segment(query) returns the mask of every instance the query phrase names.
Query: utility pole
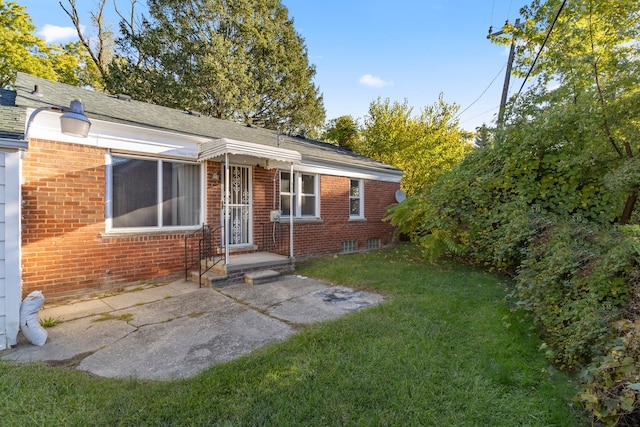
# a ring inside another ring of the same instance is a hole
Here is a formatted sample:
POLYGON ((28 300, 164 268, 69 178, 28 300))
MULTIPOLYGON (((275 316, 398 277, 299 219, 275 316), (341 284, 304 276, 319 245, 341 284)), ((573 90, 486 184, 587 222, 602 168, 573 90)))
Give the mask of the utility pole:
MULTIPOLYGON (((498 117, 497 127, 501 128, 503 124, 504 116, 510 81, 512 66, 515 54, 515 39, 512 35, 512 38, 505 76, 501 100, 498 117)), ((487 35, 487 39, 504 34, 504 30, 502 30, 492 33, 492 26, 489 29, 489 34, 487 35)), ((520 19, 516 19, 514 27, 517 29, 521 26, 520 19)), ((507 20, 505 23, 505 28, 509 23, 507 20)))

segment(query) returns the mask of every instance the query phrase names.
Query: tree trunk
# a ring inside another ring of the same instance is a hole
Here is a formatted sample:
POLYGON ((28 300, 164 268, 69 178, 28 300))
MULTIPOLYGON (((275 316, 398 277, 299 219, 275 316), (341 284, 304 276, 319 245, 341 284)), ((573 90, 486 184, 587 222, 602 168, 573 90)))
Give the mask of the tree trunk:
POLYGON ((637 201, 638 193, 637 191, 634 191, 628 196, 620 221, 621 224, 627 224, 629 221, 633 212, 636 201, 637 201))

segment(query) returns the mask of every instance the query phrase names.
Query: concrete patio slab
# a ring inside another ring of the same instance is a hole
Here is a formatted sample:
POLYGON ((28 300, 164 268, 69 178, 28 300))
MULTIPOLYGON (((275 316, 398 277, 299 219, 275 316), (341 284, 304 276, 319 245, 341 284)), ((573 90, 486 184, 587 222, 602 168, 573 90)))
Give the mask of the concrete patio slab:
POLYGON ((113 296, 105 297, 100 299, 106 304, 114 310, 116 310, 137 305, 142 305, 154 301, 182 294, 182 291, 171 286, 164 286, 150 287, 145 289, 135 290, 113 296))
POLYGON ((112 308, 100 299, 93 299, 84 301, 76 302, 64 305, 43 308, 39 314, 39 319, 49 319, 61 321, 67 321, 94 315, 110 311, 112 308))
POLYGON ((64 321, 47 329, 49 335, 46 344, 40 347, 32 345, 21 335, 19 345, 14 348, 0 352, 0 359, 22 363, 39 361, 71 367, 101 376, 160 380, 192 376, 214 364, 223 362, 250 352, 254 349, 286 338, 295 333, 295 324, 309 324, 334 318, 382 302, 382 297, 371 293, 359 292, 304 277, 289 275, 267 284, 251 286, 242 283, 220 288, 199 288, 195 282, 178 281, 164 285, 132 290, 113 296, 47 308, 39 313, 41 318, 54 317, 64 321))

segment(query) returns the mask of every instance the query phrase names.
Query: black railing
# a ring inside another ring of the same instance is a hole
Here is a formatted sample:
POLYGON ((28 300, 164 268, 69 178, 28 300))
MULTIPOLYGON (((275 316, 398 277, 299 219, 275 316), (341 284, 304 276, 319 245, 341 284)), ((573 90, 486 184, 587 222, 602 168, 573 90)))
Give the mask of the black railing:
POLYGON ((197 265, 199 274, 199 286, 202 286, 202 276, 214 266, 223 260, 224 256, 220 250, 221 238, 224 227, 220 226, 212 228, 208 225, 204 224, 201 228, 191 233, 185 234, 184 263, 186 281, 192 268, 197 265))

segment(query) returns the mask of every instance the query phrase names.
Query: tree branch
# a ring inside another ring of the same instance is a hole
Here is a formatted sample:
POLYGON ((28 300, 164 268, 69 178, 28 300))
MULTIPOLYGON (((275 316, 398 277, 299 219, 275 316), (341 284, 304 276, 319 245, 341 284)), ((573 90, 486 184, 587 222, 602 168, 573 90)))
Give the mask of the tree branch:
MULTIPOLYGON (((590 23, 589 28, 591 50, 593 58, 593 67, 596 86, 601 107, 603 123, 606 136, 614 149, 620 157, 624 157, 624 154, 614 139, 611 132, 606 112, 606 105, 602 91, 601 85, 599 80, 598 61, 596 57, 593 34, 593 24, 591 20, 591 10, 588 18, 590 23)), ((625 143, 626 156, 633 157, 633 155, 630 147, 625 143)))
MULTIPOLYGON (((81 30, 81 24, 75 0, 68 0, 70 8, 70 10, 65 7, 61 0, 59 3, 61 7, 70 18, 76 30, 81 43, 87 50, 91 58, 97 67, 104 82, 107 74, 106 64, 103 64, 102 60, 103 54, 102 49, 104 49, 103 38, 103 30, 100 22, 98 26, 99 49, 97 53, 95 51, 92 47, 89 39, 85 37, 81 30)), ((99 0, 98 7, 100 16, 102 15, 102 11, 106 0, 99 0)))
MULTIPOLYGON (((138 35, 135 23, 135 7, 139 0, 130 0, 131 6, 131 12, 129 18, 125 18, 123 14, 120 11, 117 6, 117 1, 113 0, 114 10, 121 20, 120 22, 125 31, 129 33, 130 40, 134 40, 138 35)), ((136 66, 140 67, 143 61, 141 53, 139 47, 136 46, 137 54, 136 66)))

